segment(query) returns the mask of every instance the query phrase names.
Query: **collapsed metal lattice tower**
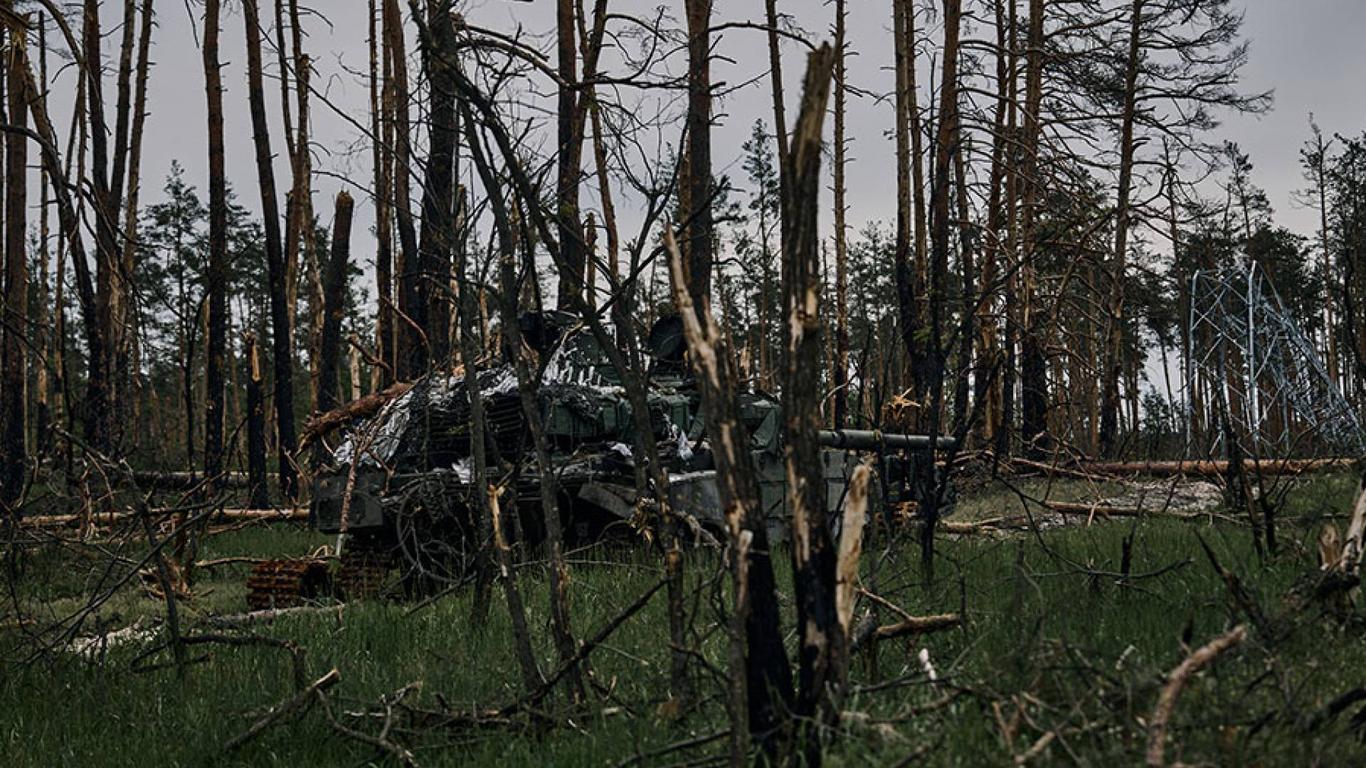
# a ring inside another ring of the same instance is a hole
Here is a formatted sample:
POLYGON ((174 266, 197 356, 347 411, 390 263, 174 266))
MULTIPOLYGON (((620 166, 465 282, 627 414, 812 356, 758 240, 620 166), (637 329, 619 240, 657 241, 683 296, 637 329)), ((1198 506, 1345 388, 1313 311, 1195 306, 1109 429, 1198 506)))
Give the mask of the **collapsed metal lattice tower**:
POLYGON ((1253 260, 1244 258, 1221 270, 1199 270, 1191 277, 1185 402, 1188 410, 1186 429, 1188 454, 1207 456, 1227 454, 1226 434, 1232 432, 1245 456, 1267 457, 1330 452, 1350 456, 1366 456, 1366 433, 1360 419, 1329 374, 1311 342, 1288 311, 1269 280, 1253 260))

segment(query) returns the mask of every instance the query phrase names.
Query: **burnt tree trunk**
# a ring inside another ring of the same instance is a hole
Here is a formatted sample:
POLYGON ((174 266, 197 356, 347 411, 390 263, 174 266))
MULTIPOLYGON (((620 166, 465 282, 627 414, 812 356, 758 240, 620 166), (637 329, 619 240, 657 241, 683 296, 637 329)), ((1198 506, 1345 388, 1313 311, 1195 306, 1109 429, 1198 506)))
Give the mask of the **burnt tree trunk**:
POLYGON ((271 325, 273 388, 275 403, 279 480, 282 494, 290 501, 297 496, 297 478, 291 456, 297 444, 294 416, 293 381, 293 345, 286 282, 287 271, 280 227, 280 219, 263 85, 260 42, 263 34, 259 24, 258 0, 244 0, 249 106, 252 125, 258 183, 261 198, 264 244, 267 263, 271 325))
MULTIPOLYGON (((23 74, 16 57, 8 56, 8 61, 2 63, 7 124, 14 129, 5 133, 4 234, 3 313, 0 317, 0 398, 0 514, 12 512, 23 494, 27 461, 26 446, 26 411, 28 303, 28 283, 26 238, 27 214, 27 136, 20 132, 27 129, 27 109, 24 98, 23 74)), ((10 35, 23 35, 22 31, 12 29, 10 35)), ((11 48, 18 47, 12 39, 11 48)))
POLYGON ((687 174, 688 198, 691 210, 683 211, 688 221, 684 255, 689 290, 696 306, 710 306, 710 298, 713 240, 711 149, 710 28, 712 0, 686 0, 689 62, 688 66, 687 151, 687 174))
POLYGON ((821 758, 821 731, 838 721, 840 692, 835 690, 847 660, 847 640, 837 620, 835 598, 836 554, 826 517, 826 491, 821 454, 815 435, 822 426, 820 380, 811 373, 820 370, 822 353, 820 309, 821 271, 817 217, 820 191, 821 133, 834 63, 834 51, 827 45, 810 55, 801 108, 787 157, 781 158, 786 167, 788 183, 782 204, 789 235, 783 255, 783 276, 787 327, 784 384, 782 393, 784 450, 792 524, 792 551, 798 620, 798 689, 793 711, 799 722, 798 745, 808 766, 819 766, 821 758))
MULTIPOLYGON (((914 400, 923 403, 929 378, 929 357, 923 331, 925 325, 926 233, 923 194, 923 177, 920 160, 921 150, 916 79, 915 8, 909 0, 895 0, 893 4, 895 77, 895 122, 897 197, 897 216, 895 250, 895 264, 900 334, 907 356, 914 400)), ((916 427, 923 418, 923 406, 916 414, 916 427)))
POLYGON ((371 70, 369 78, 371 117, 371 137, 375 212, 376 259, 375 268, 377 296, 375 339, 376 389, 388 388, 393 382, 395 373, 393 356, 394 338, 394 322, 392 302, 393 243, 392 228, 392 172, 393 166, 391 132, 392 121, 388 111, 391 74, 387 52, 381 66, 379 53, 381 45, 377 23, 376 0, 369 0, 369 58, 371 70), (381 71, 384 82, 380 86, 381 71))
POLYGON ((244 350, 248 372, 246 387, 246 411, 249 508, 264 509, 270 507, 267 480, 267 475, 263 378, 257 347, 256 335, 248 332, 244 337, 244 350))
POLYGON ((220 0, 205 0, 203 48, 202 53, 207 106, 209 215, 208 258, 205 280, 207 299, 207 326, 205 380, 204 466, 207 478, 217 478, 223 470, 224 443, 225 367, 227 316, 226 292, 228 275, 227 252, 227 195, 225 169, 222 86, 219 57, 220 0))
POLYGON ((382 0, 382 33, 386 70, 391 76, 387 83, 386 108, 392 121, 394 162, 393 173, 393 205, 398 234, 399 250, 393 272, 397 280, 397 327, 395 333, 395 376, 401 380, 412 380, 421 374, 427 354, 425 330, 412 319, 412 312, 419 312, 416 269, 418 258, 417 235, 410 206, 411 190, 411 140, 406 42, 398 0, 382 0))
POLYGON ((339 388, 339 376, 341 345, 341 327, 345 310, 347 275, 350 259, 350 241, 354 204, 351 195, 343 190, 336 195, 334 224, 331 241, 331 253, 323 274, 323 289, 324 311, 321 333, 318 400, 320 412, 326 413, 340 406, 339 388))
MULTIPOLYGON (((929 346, 928 383, 929 404, 928 417, 921 422, 932 439, 938 437, 941 428, 945 397, 946 356, 944 331, 947 309, 947 286, 950 231, 950 193, 953 170, 951 166, 958 139, 957 61, 962 0, 943 0, 943 60, 941 74, 939 116, 934 159, 931 216, 932 228, 931 235, 932 249, 929 267, 929 346)), ((932 452, 917 456, 917 483, 920 493, 921 543, 922 568, 927 588, 933 583, 934 534, 938 518, 938 491, 932 452)))
MULTIPOLYGON (((786 125, 784 90, 779 39, 776 0, 765 0, 770 76, 770 83, 777 155, 780 159, 788 155, 788 137, 786 125)), ((787 182, 785 168, 780 161, 778 169, 780 199, 785 193, 787 182)), ((785 220, 780 227, 780 253, 783 248, 787 235, 785 220)))
MULTIPOLYGON (((673 296, 682 320, 690 352, 689 361, 697 375, 701 391, 703 414, 716 465, 719 499, 729 528, 733 578, 738 591, 743 576, 744 593, 737 596, 735 610, 743 612, 745 719, 749 734, 771 764, 779 760, 789 731, 793 697, 792 676, 784 641, 765 512, 762 508, 748 430, 739 416, 736 394, 739 377, 727 335, 722 333, 709 311, 694 306, 686 282, 682 257, 666 228, 665 245, 669 248, 673 296)), ((739 727, 740 712, 732 712, 732 727, 739 727)))
POLYGON ((82 79, 85 84, 86 112, 90 125, 91 176, 95 217, 95 274, 92 292, 94 317, 87 321, 88 331, 93 324, 93 332, 88 340, 97 343, 87 350, 87 373, 85 407, 85 430, 87 441, 97 450, 109 455, 114 444, 114 402, 109 365, 111 348, 110 292, 113 279, 111 271, 116 243, 109 211, 107 139, 103 117, 104 107, 102 99, 99 6, 97 0, 86 0, 83 13, 82 47, 85 64, 82 79))
POLYGON ((846 187, 846 61, 847 57, 846 26, 846 0, 835 0, 835 41, 836 57, 834 73, 834 165, 833 172, 836 323, 835 321, 835 349, 831 386, 834 393, 832 426, 837 429, 845 428, 847 422, 849 357, 850 346, 847 299, 848 285, 847 265, 848 261, 846 187))
POLYGON ((417 290, 413 321, 425 331, 429 353, 422 366, 422 370, 447 364, 450 356, 450 296, 451 258, 455 242, 454 167, 458 128, 454 86, 451 71, 455 64, 455 29, 447 3, 429 0, 427 32, 422 41, 423 62, 429 84, 429 148, 423 184, 421 231, 417 264, 408 268, 408 278, 416 281, 417 290))
POLYGON ((558 74, 560 79, 557 101, 557 140, 558 144, 556 192, 557 200, 556 212, 561 265, 557 297, 559 308, 568 309, 574 305, 570 294, 581 289, 585 276, 585 258, 582 245, 582 231, 579 224, 579 191, 581 152, 581 132, 576 132, 575 124, 579 101, 575 89, 577 77, 576 17, 575 0, 556 0, 557 57, 558 74))

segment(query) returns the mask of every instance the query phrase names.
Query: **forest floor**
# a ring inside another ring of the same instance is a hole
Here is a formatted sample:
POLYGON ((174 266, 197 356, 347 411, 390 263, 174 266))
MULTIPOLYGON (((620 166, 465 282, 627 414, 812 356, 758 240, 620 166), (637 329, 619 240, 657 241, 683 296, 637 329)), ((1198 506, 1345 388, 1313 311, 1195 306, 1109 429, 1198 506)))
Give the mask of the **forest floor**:
MULTIPOLYGON (((1211 509, 1208 515, 1104 518, 1071 515, 1067 525, 941 538, 933 582, 927 588, 911 533, 880 534, 865 547, 864 586, 912 614, 962 613, 962 627, 935 634, 885 641, 855 655, 845 722, 827 755, 829 765, 920 764, 946 766, 1031 764, 1134 765, 1143 762, 1150 718, 1167 675, 1195 649, 1238 624, 1247 624, 1248 638, 1190 681, 1175 706, 1164 758, 1193 765, 1366 765, 1366 751, 1352 726, 1366 693, 1366 614, 1358 605, 1306 603, 1298 597, 1317 566, 1316 539, 1326 521, 1345 526, 1357 480, 1345 471, 1300 478, 1289 488, 1277 527, 1277 553, 1259 558, 1247 527, 1211 509), (1202 541, 1239 588, 1216 571, 1202 541)), ((178 601, 185 633, 248 633, 297 643, 308 682, 336 668, 340 678, 328 694, 332 716, 348 729, 406 747, 418 765, 582 766, 718 764, 725 761, 723 580, 717 554, 694 550, 686 558, 696 654, 693 702, 681 713, 666 704, 669 661, 665 601, 660 593, 593 652, 591 705, 570 705, 558 692, 545 702, 549 718, 463 716, 518 701, 522 690, 501 589, 487 607, 487 623, 475 623, 469 589, 426 603, 372 601, 289 615, 242 630, 221 630, 212 618, 245 611, 245 563, 228 563, 201 572, 193 596, 178 601), (461 715, 418 722, 417 712, 461 715)), ((320 706, 282 719, 237 749, 224 746, 296 691, 290 657, 275 646, 206 644, 189 647, 191 663, 179 675, 165 651, 141 658, 158 640, 164 604, 136 583, 109 601, 87 625, 111 631, 141 625, 130 640, 23 658, 24 628, 0 609, 0 655, 20 661, 0 669, 0 763, 10 766, 396 765, 374 745, 339 733, 320 706)), ((571 595, 574 632, 586 638, 661 579, 658 560, 646 549, 605 545, 573 553, 571 595)), ((1013 485, 983 481, 966 485, 952 520, 968 521, 1046 511, 1027 497, 1093 502, 1135 493, 1133 486, 1033 479, 1013 485)), ((95 585, 88 551, 51 547, 27 551, 15 583, 23 604, 56 617, 78 608, 95 585)), ((206 540, 200 559, 303 555, 333 541, 295 525, 273 524, 217 535, 206 540)), ((518 570, 543 670, 553 667, 544 566, 531 563, 518 570)), ((775 557, 785 627, 794 622, 787 554, 775 557)))

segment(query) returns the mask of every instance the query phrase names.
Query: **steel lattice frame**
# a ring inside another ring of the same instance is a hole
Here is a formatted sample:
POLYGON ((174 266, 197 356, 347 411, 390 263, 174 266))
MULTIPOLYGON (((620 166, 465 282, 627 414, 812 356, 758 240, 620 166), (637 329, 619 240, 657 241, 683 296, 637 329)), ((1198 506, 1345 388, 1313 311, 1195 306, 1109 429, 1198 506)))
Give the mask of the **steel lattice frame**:
POLYGON ((1189 414, 1186 421, 1187 453, 1206 456, 1227 454, 1221 420, 1225 413, 1245 455, 1262 458, 1332 450, 1355 456, 1366 455, 1366 433, 1359 418, 1325 368, 1314 347, 1282 303, 1273 286, 1251 259, 1244 259, 1220 271, 1197 271, 1190 280, 1190 306, 1185 400, 1189 414))

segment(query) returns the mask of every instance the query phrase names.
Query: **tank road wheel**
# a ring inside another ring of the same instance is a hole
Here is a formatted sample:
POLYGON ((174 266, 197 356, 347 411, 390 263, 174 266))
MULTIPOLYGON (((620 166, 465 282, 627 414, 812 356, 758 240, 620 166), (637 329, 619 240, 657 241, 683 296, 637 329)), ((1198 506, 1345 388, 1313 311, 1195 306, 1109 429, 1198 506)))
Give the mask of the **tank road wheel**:
POLYGON ((319 559, 278 559, 259 562, 252 569, 247 581, 247 604, 251 610, 264 610, 296 606, 326 596, 331 590, 331 580, 326 561, 319 559))
POLYGON ((395 522, 398 545, 396 551, 404 590, 410 596, 432 594, 462 580, 473 566, 477 549, 472 514, 456 490, 436 481, 425 481, 416 484, 405 492, 395 522))
POLYGON ((349 535, 343 548, 336 580, 340 597, 346 600, 374 599, 382 594, 385 580, 394 563, 394 553, 391 545, 374 536, 349 535))

